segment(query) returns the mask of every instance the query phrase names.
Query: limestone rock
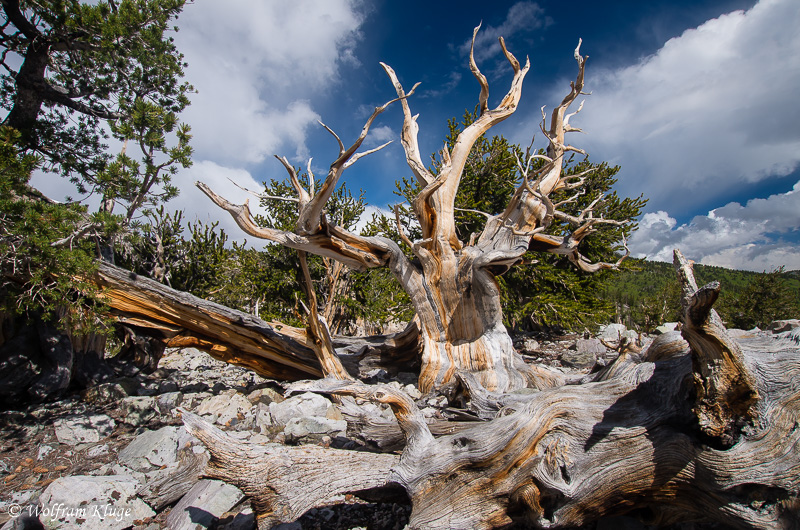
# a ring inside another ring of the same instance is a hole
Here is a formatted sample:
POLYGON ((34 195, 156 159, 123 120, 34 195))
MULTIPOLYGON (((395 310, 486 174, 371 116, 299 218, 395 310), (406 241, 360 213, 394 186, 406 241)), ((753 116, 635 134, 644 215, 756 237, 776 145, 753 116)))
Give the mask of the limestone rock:
POLYGON ((97 445, 93 447, 89 448, 86 454, 88 458, 95 458, 109 454, 110 450, 108 444, 100 444, 102 445, 97 445))
POLYGON ((536 351, 540 349, 540 345, 539 342, 531 338, 525 338, 522 343, 522 347, 526 352, 531 353, 536 351))
POLYGON ((119 453, 118 458, 120 463, 132 469, 143 472, 149 471, 156 467, 167 466, 177 461, 179 438, 179 428, 174 426, 168 426, 155 431, 146 431, 139 435, 126 447, 119 453))
MULTIPOLYGON (((589 368, 595 365, 597 357, 596 358, 595 348, 591 347, 587 349, 579 349, 575 351, 567 351, 562 354, 560 359, 563 364, 577 368, 589 368)), ((606 351, 604 347, 602 351, 606 351)))
POLYGON ((275 423, 281 425, 286 425, 291 418, 316 416, 325 417, 328 409, 332 404, 329 400, 320 395, 311 393, 304 393, 299 395, 291 397, 280 403, 273 402, 269 406, 270 413, 275 423))
POLYGON ((87 414, 69 416, 55 421, 55 431, 58 441, 63 444, 72 445, 76 445, 82 443, 95 443, 108 436, 112 433, 116 425, 113 419, 104 414, 87 414))
POLYGON ((135 520, 139 520, 156 515, 145 503, 136 497, 136 490, 139 484, 132 476, 79 476, 61 477, 50 484, 41 495, 39 501, 43 509, 40 519, 47 529, 65 529, 80 528, 86 530, 119 530, 133 526, 135 520))
POLYGON ((241 501, 244 495, 238 488, 217 480, 201 480, 191 488, 170 512, 167 517, 166 526, 173 530, 199 530, 210 527, 214 521, 241 501))
POLYGON ((44 460, 47 456, 47 455, 51 453, 55 450, 52 446, 48 445, 41 445, 38 450, 37 456, 37 460, 40 461, 44 460))
POLYGON ((579 354, 600 354, 605 353, 607 349, 598 338, 591 338, 589 339, 577 339, 575 345, 575 351, 579 354))
POLYGON ((174 409, 182 404, 184 395, 180 392, 176 391, 162 394, 157 399, 156 406, 159 412, 163 415, 169 414, 174 409))
POLYGON ((101 383, 96 386, 88 388, 83 392, 82 396, 85 402, 99 405, 111 403, 124 399, 130 395, 123 385, 118 382, 101 383))
POLYGON ((323 437, 328 436, 332 438, 345 435, 347 427, 347 422, 343 420, 335 420, 324 417, 314 416, 309 417, 299 417, 290 419, 286 425, 284 432, 285 439, 289 443, 317 443, 321 441, 323 437))
POLYGON ((269 407, 263 403, 259 403, 252 409, 254 413, 254 422, 253 429, 259 433, 266 434, 273 432, 273 421, 269 411, 269 407))
POLYGON ((625 336, 627 329, 625 325, 621 324, 610 324, 601 328, 600 333, 598 337, 606 341, 618 341, 620 337, 625 336))
POLYGON ((201 415, 210 415, 214 417, 215 422, 221 425, 231 426, 244 419, 244 413, 250 410, 252 404, 249 399, 234 390, 229 390, 220 395, 211 397, 203 401, 197 408, 197 413, 201 415))
POLYGON ((281 403, 286 399, 279 393, 271 388, 262 388, 252 391, 247 397, 253 405, 257 405, 259 402, 268 405, 273 402, 281 403))
POLYGON ((655 328, 655 333, 660 335, 671 331, 675 331, 678 326, 678 322, 667 322, 655 328))
POLYGON ((156 407, 156 398, 148 396, 140 396, 136 397, 129 397, 122 400, 120 407, 123 413, 123 422, 133 426, 140 426, 156 418, 158 411, 156 407))

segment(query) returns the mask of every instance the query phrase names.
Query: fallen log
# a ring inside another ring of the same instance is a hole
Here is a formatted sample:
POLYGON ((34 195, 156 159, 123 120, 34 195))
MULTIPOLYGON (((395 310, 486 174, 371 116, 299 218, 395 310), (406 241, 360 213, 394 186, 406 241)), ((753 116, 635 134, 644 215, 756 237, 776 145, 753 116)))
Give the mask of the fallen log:
POLYGON ((206 474, 235 484, 251 497, 261 528, 294 520, 303 510, 330 503, 339 495, 376 488, 403 487, 412 503, 411 529, 498 528, 517 521, 533 528, 573 528, 608 516, 628 514, 654 526, 686 522, 714 522, 741 528, 795 528, 800 514, 800 350, 794 342, 761 335, 735 339, 719 324, 709 304, 697 311, 714 287, 692 288, 691 266, 675 259, 685 288, 686 316, 683 332, 666 334, 641 353, 630 352, 591 377, 527 395, 506 395, 488 392, 467 375, 461 378, 477 410, 484 418, 497 411, 493 420, 464 425, 456 432, 435 436, 412 400, 403 391, 387 386, 326 379, 298 384, 298 388, 391 405, 406 441, 401 456, 310 447, 283 447, 266 450, 237 442, 198 418, 185 415, 186 427, 208 446, 212 464, 206 474), (281 470, 293 469, 291 484, 280 478, 281 470), (718 359, 735 351, 735 362, 725 363, 718 359), (744 382, 751 385, 746 393, 735 390, 744 382), (324 486, 325 495, 314 493, 324 486))
MULTIPOLYGON (((265 377, 286 381, 292 381, 322 376, 322 369, 314 349, 314 344, 305 329, 267 322, 253 315, 232 309, 169 287, 153 280, 104 262, 99 265, 95 278, 96 283, 104 289, 104 295, 114 317, 134 335, 146 337, 140 342, 150 349, 139 351, 139 362, 156 366, 158 359, 145 359, 149 356, 159 356, 163 349, 153 348, 151 342, 156 341, 169 348, 193 347, 208 353, 219 360, 246 367, 265 377)), ((333 344, 345 368, 354 376, 365 369, 384 368, 390 371, 412 370, 418 335, 417 327, 412 323, 405 331, 391 335, 360 338, 333 337, 333 344)))

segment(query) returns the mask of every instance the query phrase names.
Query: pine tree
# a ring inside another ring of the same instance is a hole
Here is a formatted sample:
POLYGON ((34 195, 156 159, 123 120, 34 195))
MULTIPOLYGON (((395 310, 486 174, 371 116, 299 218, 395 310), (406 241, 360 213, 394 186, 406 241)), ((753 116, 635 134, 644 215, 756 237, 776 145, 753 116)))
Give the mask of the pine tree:
MULTIPOLYGON (((548 328, 580 329, 607 321, 613 314, 613 305, 597 295, 614 271, 588 273, 578 270, 564 257, 541 253, 527 253, 522 262, 497 278, 501 286, 505 323, 508 327, 525 330, 548 328)), ((519 182, 518 160, 525 158, 523 150, 501 136, 478 139, 468 159, 456 197, 458 236, 465 240, 482 230, 487 216, 502 213, 519 182)), ((576 216, 594 202, 602 197, 595 205, 593 215, 610 219, 632 219, 637 217, 646 203, 644 198, 621 198, 611 189, 620 168, 603 163, 595 164, 585 159, 570 163, 563 172, 567 175, 586 173, 585 192, 575 198, 570 190, 558 191, 552 198, 553 202, 568 201, 559 208, 576 216)), ((583 254, 596 261, 615 261, 623 248, 623 241, 636 227, 635 223, 625 225, 599 224, 582 243, 583 254)), ((460 121, 452 119, 448 121, 449 132, 445 143, 451 148, 459 132, 475 120, 477 113, 467 111, 460 121)), ((409 200, 419 192, 419 187, 404 179, 398 183, 397 194, 409 200)), ((547 233, 562 235, 568 232, 567 223, 555 219, 547 233)), ((415 239, 414 227, 406 221, 403 229, 415 239)), ((401 220, 409 219, 408 210, 400 206, 401 220)), ((442 162, 434 156, 434 166, 442 162)), ((384 228, 388 229, 391 223, 385 221, 384 228)))
MULTIPOLYGON (((1 7, 7 21, 0 34, 3 72, 0 88, 0 105, 9 112, 2 123, 19 130, 22 149, 42 156, 42 169, 69 176, 79 187, 104 193, 109 184, 108 164, 112 157, 106 150, 104 124, 108 123, 115 139, 137 143, 146 161, 153 149, 165 151, 160 135, 177 130, 178 148, 185 151, 188 129, 176 125, 176 115, 189 104, 187 94, 192 87, 181 81, 185 64, 169 35, 170 25, 182 9, 186 0, 111 0, 88 4, 73 0, 48 0, 44 1, 4 0, 1 7)), ((159 175, 145 169, 136 184, 146 184, 143 179, 159 180, 159 175)), ((169 154, 184 163, 184 153, 173 152, 169 154)), ((123 158, 117 161, 126 168, 132 165, 123 158)), ((116 190, 110 198, 114 199, 123 194, 116 190)))

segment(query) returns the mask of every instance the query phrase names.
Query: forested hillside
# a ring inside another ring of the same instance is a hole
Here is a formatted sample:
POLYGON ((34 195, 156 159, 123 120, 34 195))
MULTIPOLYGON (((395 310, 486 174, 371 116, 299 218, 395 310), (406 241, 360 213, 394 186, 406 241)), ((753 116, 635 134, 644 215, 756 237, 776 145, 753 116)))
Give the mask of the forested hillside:
MULTIPOLYGON (((773 319, 800 317, 800 271, 785 271, 781 269, 759 273, 750 271, 734 270, 721 267, 695 264, 695 272, 699 286, 718 280, 721 285, 721 295, 716 307, 723 318, 730 326, 746 329, 766 326, 773 319)), ((610 277, 606 283, 602 297, 615 306, 617 321, 644 331, 649 331, 665 321, 677 321, 679 313, 679 291, 673 265, 669 263, 639 260, 631 260, 623 271, 610 277)))

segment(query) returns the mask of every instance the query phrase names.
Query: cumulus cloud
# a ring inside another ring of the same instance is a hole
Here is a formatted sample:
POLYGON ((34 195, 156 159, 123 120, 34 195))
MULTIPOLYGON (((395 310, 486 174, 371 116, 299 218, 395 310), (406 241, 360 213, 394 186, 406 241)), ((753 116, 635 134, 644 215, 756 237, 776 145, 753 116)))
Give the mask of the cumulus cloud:
MULTIPOLYGON (((737 185, 790 174, 800 163, 800 109, 795 98, 800 87, 800 47, 800 5, 794 0, 763 0, 747 11, 738 11, 713 19, 670 40, 656 53, 631 66, 616 70, 599 71, 588 66, 586 88, 592 92, 582 113, 573 121, 590 134, 572 140, 588 150, 593 158, 621 164, 619 191, 631 196, 644 192, 650 199, 650 208, 687 213, 700 204, 707 204, 737 185)), ((591 53, 591 43, 586 43, 586 49, 591 53)))
POLYGON ((639 224, 639 229, 630 238, 630 247, 635 257, 645 257, 659 261, 671 261, 673 248, 679 248, 689 258, 703 264, 758 271, 772 270, 782 265, 790 269, 800 269, 800 247, 781 240, 787 235, 794 236, 800 229, 800 181, 790 192, 773 195, 765 199, 752 199, 744 205, 732 202, 705 215, 694 217, 689 223, 680 225, 665 210, 645 214, 639 224))
POLYGON ((305 138, 307 128, 319 118, 309 102, 312 97, 322 93, 335 83, 339 65, 344 61, 353 61, 353 47, 358 39, 363 16, 356 9, 355 0, 298 0, 291 2, 247 2, 243 0, 229 0, 224 2, 202 1, 187 6, 179 20, 180 29, 175 41, 189 63, 185 77, 198 91, 182 118, 192 125, 196 159, 215 159, 227 164, 255 163, 275 152, 294 149, 298 158, 306 157, 305 138))
MULTIPOLYGON (((255 166, 273 153, 285 153, 294 161, 308 161, 306 134, 320 117, 311 101, 339 83, 338 74, 341 63, 354 62, 353 48, 360 37, 359 29, 364 17, 358 8, 358 0, 296 0, 292 2, 249 2, 242 0, 213 1, 203 0, 187 6, 180 17, 176 43, 188 63, 186 78, 197 90, 182 117, 192 128, 195 163, 191 168, 179 171, 174 180, 181 194, 169 204, 169 208, 185 210, 187 220, 219 221, 232 240, 242 241, 245 237, 229 216, 218 208, 195 187, 194 182, 200 180, 233 203, 241 203, 249 198, 254 214, 258 209, 258 200, 235 186, 231 181, 256 192, 262 189, 251 173, 255 166)), ((260 246, 263 242, 249 239, 251 245, 260 246)))
MULTIPOLYGON (((195 182, 200 181, 206 184, 213 190, 234 204, 241 204, 248 201, 254 216, 264 212, 259 205, 259 199, 241 188, 245 188, 257 192, 262 191, 262 187, 246 169, 226 167, 210 161, 201 161, 186 169, 180 170, 173 178, 173 182, 180 190, 180 195, 169 202, 169 208, 175 210, 184 210, 186 222, 198 220, 210 224, 219 220, 219 228, 224 229, 231 241, 243 242, 246 238, 252 244, 253 238, 245 235, 228 214, 218 207, 195 186, 195 182)), ((255 247, 263 246, 267 242, 256 242, 255 247)))

